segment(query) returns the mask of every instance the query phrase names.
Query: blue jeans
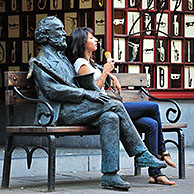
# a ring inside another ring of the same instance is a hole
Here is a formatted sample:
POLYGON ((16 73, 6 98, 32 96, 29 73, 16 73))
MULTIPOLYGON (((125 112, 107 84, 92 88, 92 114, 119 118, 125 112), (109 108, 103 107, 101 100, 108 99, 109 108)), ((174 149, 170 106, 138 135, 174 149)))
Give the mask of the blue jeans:
MULTIPOLYGON (((154 156, 158 158, 158 154, 160 154, 166 150, 161 124, 161 122, 159 108, 158 104, 154 102, 149 101, 141 102, 143 101, 139 102, 130 102, 124 103, 124 105, 128 113, 137 129, 139 133, 145 133, 145 137, 144 142, 148 149, 154 156)), ((160 169, 152 168, 148 168, 149 176, 152 176, 161 173, 160 169)))

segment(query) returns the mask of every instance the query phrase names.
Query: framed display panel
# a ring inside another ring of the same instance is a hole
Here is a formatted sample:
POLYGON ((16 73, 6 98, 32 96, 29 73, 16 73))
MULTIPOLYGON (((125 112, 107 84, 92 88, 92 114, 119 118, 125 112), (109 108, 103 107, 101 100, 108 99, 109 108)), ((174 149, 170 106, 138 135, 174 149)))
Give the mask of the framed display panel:
POLYGON ((193 0, 185 0, 187 1, 183 1, 184 6, 184 10, 187 11, 194 11, 194 4, 193 0))
POLYGON ((140 13, 138 12, 128 12, 128 34, 141 35, 139 34, 140 30, 140 19, 139 21, 140 17, 140 13))
POLYGON ((32 40, 23 40, 22 43, 22 63, 28 63, 30 58, 33 56, 34 56, 34 41, 32 40))
POLYGON ((89 27, 93 28, 94 24, 93 21, 94 23, 93 18, 94 16, 92 11, 90 10, 86 11, 88 12, 83 11, 79 12, 80 24, 81 27, 89 27))
MULTIPOLYGON (((34 1, 32 0, 22 0, 22 11, 33 11, 34 9, 34 1)), ((51 1, 53 0, 49 0, 51 1)))
MULTIPOLYGON (((125 1, 123 0, 114 0, 114 8, 125 8, 125 1)), ((134 0, 134 1, 135 1, 136 0, 134 0)))
POLYGON ((4 13, 6 10, 6 2, 4 0, 0 0, 0 13, 4 13))
POLYGON ((79 0, 79 8, 81 9, 85 9, 92 8, 92 0, 79 0))
POLYGON ((140 69, 139 65, 128 65, 128 73, 140 73, 140 69))
POLYGON ((158 36, 168 36, 168 14, 166 13, 160 14, 162 13, 158 13, 156 16, 156 30, 158 30, 158 36))
POLYGON ((140 38, 129 38, 127 42, 127 61, 132 61, 130 62, 136 61, 140 61, 140 38))
POLYGON ((49 1, 47 0, 38 0, 37 2, 36 0, 35 7, 37 11, 43 11, 48 10, 49 5, 49 1))
POLYGON ((47 16, 47 14, 36 14, 36 29, 38 26, 38 24, 41 19, 47 16))
POLYGON ((4 41, 0 41, 0 64, 5 63, 6 63, 6 42, 4 41))
POLYGON ((149 87, 153 88, 154 80, 154 66, 153 65, 145 64, 143 66, 143 71, 141 71, 147 74, 147 87, 149 87))
POLYGON ((125 43, 126 45, 125 40, 125 38, 114 38, 114 53, 113 57, 114 55, 114 59, 117 63, 117 61, 125 61, 125 43))
POLYGON ((1 16, 0 14, 0 39, 3 38, 7 38, 8 34, 7 36, 8 31, 8 27, 7 22, 8 24, 7 17, 6 16, 2 14, 1 16))
POLYGON ((105 15, 104 11, 95 11, 94 16, 94 23, 95 35, 104 35, 105 33, 105 15))
POLYGON ((182 1, 185 1, 183 0, 178 0, 180 1, 176 0, 178 1, 174 0, 170 0, 170 10, 173 11, 182 11, 182 1))
POLYGON ((126 24, 125 17, 125 12, 123 11, 115 11, 114 14, 113 27, 114 25, 114 34, 125 34, 125 31, 126 27, 125 29, 126 24))
POLYGON ((104 36, 97 36, 98 41, 98 45, 96 53, 96 61, 100 62, 99 63, 104 61, 104 56, 105 48, 104 50, 105 46, 104 41, 104 36))
POLYGON ((142 0, 142 9, 154 9, 154 1, 150 0, 142 0))
POLYGON ((193 63, 194 61, 194 39, 186 39, 185 42, 185 48, 184 46, 185 50, 185 62, 188 63, 193 63))
POLYGON ((8 54, 7 52, 8 58, 8 62, 11 64, 16 64, 20 63, 19 59, 21 58, 21 54, 20 49, 21 45, 19 40, 15 39, 11 39, 13 40, 10 40, 7 42, 8 46, 8 54))
POLYGON ((159 62, 168 62, 168 40, 166 39, 157 39, 156 44, 156 48, 155 52, 156 54, 156 61, 159 62))
POLYGON ((94 8, 99 9, 104 8, 105 2, 105 0, 95 0, 94 3, 95 3, 94 8))
POLYGON ((184 88, 189 89, 193 89, 194 87, 194 66, 185 66, 185 68, 184 73, 185 71, 184 78, 184 88))
POLYGON ((11 15, 9 16, 8 17, 8 38, 19 38, 20 36, 20 20, 19 15, 11 15))
POLYGON ((50 0, 50 10, 62 10, 62 0, 50 0))
POLYGON ((143 42, 143 62, 152 62, 153 64, 154 60, 154 49, 155 51, 154 44, 154 39, 144 39, 143 42))
POLYGON ((168 87, 168 66, 162 66, 158 65, 157 68, 157 89, 167 89, 168 87))
POLYGON ((33 38, 34 36, 34 32, 35 28, 34 23, 35 18, 33 14, 27 14, 29 15, 24 14, 26 15, 22 15, 22 26, 21 30, 22 32, 22 36, 26 38, 31 38, 29 37, 33 38))
POLYGON ((153 35, 154 33, 153 28, 154 30, 154 19, 155 21, 154 16, 154 14, 150 13, 145 13, 143 17, 143 29, 145 32, 145 34, 149 36, 149 35, 153 35))
POLYGON ((64 22, 65 30, 67 34, 68 37, 72 31, 77 27, 77 12, 66 12, 68 13, 64 13, 64 22))
POLYGON ((8 7, 10 11, 14 12, 18 12, 20 10, 21 2, 20 0, 10 0, 9 3, 9 7, 8 7))
POLYGON ((193 39, 194 35, 194 14, 185 14, 185 20, 184 18, 185 23, 184 28, 185 26, 184 30, 185 28, 185 37, 192 37, 193 39))
POLYGON ((182 69, 182 65, 171 65, 170 78, 170 87, 173 88, 182 88, 181 82, 182 78, 182 73, 181 75, 182 69))
POLYGON ((182 41, 180 40, 171 40, 171 62, 174 63, 182 63, 182 41))
POLYGON ((171 17, 171 21, 172 27, 171 32, 172 30, 172 36, 182 36, 182 28, 183 24, 182 19, 183 19, 182 14, 172 14, 171 17))

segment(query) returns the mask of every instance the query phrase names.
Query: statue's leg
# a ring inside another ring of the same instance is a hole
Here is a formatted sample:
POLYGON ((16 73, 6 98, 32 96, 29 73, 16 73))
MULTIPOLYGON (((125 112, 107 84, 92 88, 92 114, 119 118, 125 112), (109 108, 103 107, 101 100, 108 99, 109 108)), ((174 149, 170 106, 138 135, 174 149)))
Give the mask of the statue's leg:
MULTIPOLYGON (((105 112, 97 119, 96 120, 96 127, 97 125, 100 129, 100 138, 102 153, 102 167, 101 169, 102 173, 110 173, 119 171, 119 135, 120 137, 119 126, 120 124, 118 115, 116 113, 112 112, 105 112)), ((92 123, 92 125, 95 125, 95 123, 92 123)))

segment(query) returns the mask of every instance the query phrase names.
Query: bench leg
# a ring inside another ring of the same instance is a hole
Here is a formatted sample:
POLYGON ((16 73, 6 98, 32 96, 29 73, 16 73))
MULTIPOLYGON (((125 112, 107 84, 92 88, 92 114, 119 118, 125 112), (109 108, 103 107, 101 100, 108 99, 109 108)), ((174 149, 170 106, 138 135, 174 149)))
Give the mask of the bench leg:
POLYGON ((48 137, 48 191, 54 191, 55 189, 55 163, 56 147, 56 140, 55 136, 51 135, 49 136, 48 137))
POLYGON ((13 143, 13 136, 8 136, 7 140, 6 141, 5 147, 4 162, 3 170, 2 185, 1 187, 4 188, 8 188, 9 186, 10 177, 11 161, 12 152, 11 151, 13 143))
POLYGON ((177 131, 178 135, 178 143, 179 159, 179 179, 185 179, 185 157, 184 142, 184 132, 181 130, 179 130, 177 131))
POLYGON ((135 169, 134 175, 136 176, 141 175, 141 167, 135 167, 137 166, 134 167, 135 169))

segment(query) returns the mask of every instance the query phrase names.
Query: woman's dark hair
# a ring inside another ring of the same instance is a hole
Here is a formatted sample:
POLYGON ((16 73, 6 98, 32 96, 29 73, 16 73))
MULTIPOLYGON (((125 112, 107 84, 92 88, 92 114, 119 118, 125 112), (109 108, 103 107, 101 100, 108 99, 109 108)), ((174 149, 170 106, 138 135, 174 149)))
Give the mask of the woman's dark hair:
POLYGON ((75 61, 79 58, 84 58, 85 46, 86 42, 88 39, 88 32, 92 33, 93 35, 93 30, 91 28, 85 27, 81 27, 74 29, 72 33, 70 35, 68 39, 67 44, 66 55, 69 60, 71 63, 73 65, 75 61))

